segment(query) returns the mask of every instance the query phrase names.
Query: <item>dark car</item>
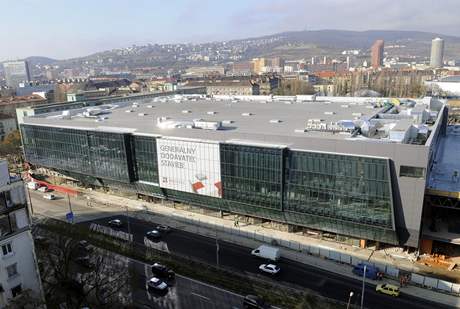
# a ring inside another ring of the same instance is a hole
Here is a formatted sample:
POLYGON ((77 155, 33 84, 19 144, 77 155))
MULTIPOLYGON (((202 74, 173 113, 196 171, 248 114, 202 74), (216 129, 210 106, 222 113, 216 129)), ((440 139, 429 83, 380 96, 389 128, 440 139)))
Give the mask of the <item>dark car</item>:
POLYGON ((150 231, 149 230, 146 234, 146 237, 150 239, 159 239, 161 237, 161 233, 157 230, 155 229, 150 231))
POLYGON ((151 267, 151 270, 154 275, 159 277, 161 278, 170 279, 170 280, 175 278, 175 273, 170 269, 166 266, 158 263, 154 263, 151 267))
POLYGON ((169 226, 165 225, 157 225, 156 228, 156 230, 160 231, 162 233, 167 233, 171 231, 171 228, 169 226))
POLYGON ((248 309, 268 309, 272 307, 262 299, 262 298, 255 295, 247 295, 244 297, 243 304, 243 308, 248 309))
POLYGON ((119 227, 123 226, 123 224, 121 220, 119 219, 112 219, 114 220, 110 220, 108 223, 109 226, 115 227, 119 227))

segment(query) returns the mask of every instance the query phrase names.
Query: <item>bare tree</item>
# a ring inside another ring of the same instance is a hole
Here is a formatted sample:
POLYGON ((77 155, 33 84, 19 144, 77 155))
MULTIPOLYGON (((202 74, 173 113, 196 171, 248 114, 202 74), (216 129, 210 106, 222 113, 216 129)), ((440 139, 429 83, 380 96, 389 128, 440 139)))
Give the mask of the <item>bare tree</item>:
POLYGON ((127 302, 129 292, 129 277, 126 262, 118 259, 110 253, 105 251, 96 249, 91 253, 86 252, 77 241, 59 235, 54 237, 53 241, 39 242, 37 246, 37 251, 46 300, 50 306, 64 304, 69 308, 80 308, 84 306, 103 308, 116 308, 127 302), (79 259, 86 263, 78 263, 79 259))

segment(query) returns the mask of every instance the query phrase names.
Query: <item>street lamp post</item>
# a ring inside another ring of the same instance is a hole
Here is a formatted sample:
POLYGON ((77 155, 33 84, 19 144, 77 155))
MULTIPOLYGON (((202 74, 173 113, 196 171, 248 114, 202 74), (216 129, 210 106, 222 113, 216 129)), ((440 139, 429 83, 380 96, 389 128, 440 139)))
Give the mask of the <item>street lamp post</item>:
POLYGON ((349 309, 350 303, 351 303, 351 299, 354 294, 352 290, 349 294, 349 297, 347 305, 347 309, 349 309))
POLYGON ((362 287, 361 300, 361 304, 360 308, 362 309, 363 308, 364 298, 365 286, 365 282, 367 266, 365 264, 364 267, 363 272, 362 287))

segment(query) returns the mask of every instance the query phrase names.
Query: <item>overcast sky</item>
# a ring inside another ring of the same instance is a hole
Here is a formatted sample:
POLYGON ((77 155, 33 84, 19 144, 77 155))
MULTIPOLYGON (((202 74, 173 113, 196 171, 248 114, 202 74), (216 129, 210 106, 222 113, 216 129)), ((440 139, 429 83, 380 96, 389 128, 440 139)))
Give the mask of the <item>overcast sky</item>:
POLYGON ((109 0, 0 0, 1 9, 0 20, 0 61, 31 56, 46 56, 59 59, 82 56, 99 51, 138 44, 151 43, 202 42, 251 37, 291 30, 342 29, 347 30, 418 30, 460 36, 460 0, 261 0, 141 0, 131 1, 109 0))

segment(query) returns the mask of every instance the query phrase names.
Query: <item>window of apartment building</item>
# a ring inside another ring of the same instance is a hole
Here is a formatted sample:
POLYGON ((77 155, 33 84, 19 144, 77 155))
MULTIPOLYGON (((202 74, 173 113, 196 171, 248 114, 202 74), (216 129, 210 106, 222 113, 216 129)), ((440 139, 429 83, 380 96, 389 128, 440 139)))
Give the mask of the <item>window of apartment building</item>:
POLYGON ((1 246, 3 256, 6 256, 12 254, 12 248, 11 243, 8 243, 1 246))
POLYGON ((15 264, 12 264, 6 267, 7 275, 8 273, 8 278, 10 278, 16 276, 18 274, 17 269, 17 263, 13 263, 15 264))
POLYGON ((420 178, 424 178, 425 174, 425 168, 409 166, 400 165, 400 177, 405 177, 420 178))
POLYGON ((12 204, 11 195, 9 191, 4 191, 6 192, 0 192, 0 208, 12 207, 11 206, 12 204))
POLYGON ((22 288, 20 284, 16 286, 11 289, 12 296, 15 297, 21 294, 22 290, 22 288))

